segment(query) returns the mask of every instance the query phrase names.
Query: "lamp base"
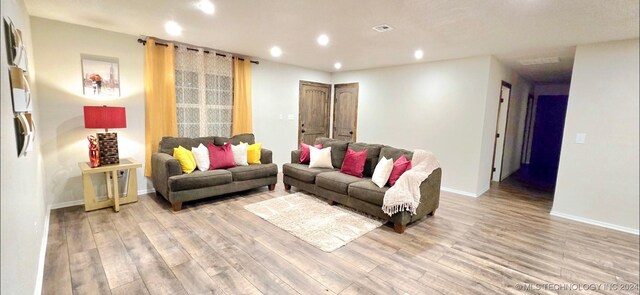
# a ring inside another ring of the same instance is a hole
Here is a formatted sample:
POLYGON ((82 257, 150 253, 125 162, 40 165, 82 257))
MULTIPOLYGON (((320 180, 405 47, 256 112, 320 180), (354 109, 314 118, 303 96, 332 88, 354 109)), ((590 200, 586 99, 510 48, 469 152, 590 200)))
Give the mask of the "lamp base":
POLYGON ((111 133, 97 133, 99 150, 100 165, 119 164, 119 155, 118 148, 117 133, 113 132, 111 133))

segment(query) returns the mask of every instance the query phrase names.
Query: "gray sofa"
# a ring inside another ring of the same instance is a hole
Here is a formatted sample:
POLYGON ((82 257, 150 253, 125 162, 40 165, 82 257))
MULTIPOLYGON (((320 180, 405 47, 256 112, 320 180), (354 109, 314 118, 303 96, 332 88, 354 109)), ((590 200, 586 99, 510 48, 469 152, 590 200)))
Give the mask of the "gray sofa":
POLYGON ((409 151, 379 144, 355 143, 325 138, 317 138, 315 144, 321 144, 325 147, 331 147, 331 157, 333 168, 309 168, 307 164, 299 164, 300 150, 291 152, 291 163, 283 164, 283 181, 287 191, 293 186, 326 199, 330 205, 336 202, 371 215, 393 222, 395 232, 403 233, 407 225, 422 218, 428 214, 433 216, 439 204, 440 188, 442 171, 438 167, 420 186, 421 200, 415 216, 406 211, 397 213, 390 217, 383 212, 381 208, 385 192, 390 188, 387 186, 380 188, 371 181, 371 177, 378 162, 381 157, 397 159, 403 154, 411 161, 413 153, 409 151), (348 147, 355 151, 368 150, 364 171, 364 179, 341 173, 340 169, 348 147))
POLYGON ((184 202, 246 190, 268 185, 269 190, 274 190, 277 180, 278 166, 272 163, 272 151, 262 148, 261 153, 261 164, 251 164, 247 166, 239 166, 231 168, 202 171, 197 170, 188 174, 184 174, 178 160, 172 156, 174 148, 180 145, 190 150, 201 143, 206 146, 210 141, 219 146, 229 141, 236 145, 242 142, 254 144, 256 139, 253 134, 241 134, 229 138, 216 136, 195 138, 175 137, 164 137, 159 144, 159 152, 152 155, 151 163, 152 167, 152 180, 156 193, 160 194, 171 203, 174 211, 180 211, 184 202))

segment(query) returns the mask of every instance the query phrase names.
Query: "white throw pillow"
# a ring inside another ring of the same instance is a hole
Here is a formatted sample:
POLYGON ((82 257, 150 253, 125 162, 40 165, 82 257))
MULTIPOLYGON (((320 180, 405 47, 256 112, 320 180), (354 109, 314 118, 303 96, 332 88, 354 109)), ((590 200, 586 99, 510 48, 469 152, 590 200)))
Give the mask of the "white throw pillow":
POLYGON ((309 146, 310 152, 310 161, 309 168, 333 168, 331 160, 331 147, 324 148, 322 149, 318 149, 313 146, 309 146))
POLYGON ((378 163, 375 168, 374 172, 372 176, 372 181, 380 188, 384 187, 388 180, 393 169, 393 159, 387 159, 383 157, 378 163))
POLYGON ((248 165, 247 155, 248 144, 246 143, 241 143, 243 144, 235 145, 231 145, 234 158, 236 165, 240 166, 244 166, 248 165))
POLYGON ((192 147, 191 151, 195 159, 198 170, 203 171, 205 171, 209 169, 210 162, 208 149, 202 144, 201 144, 197 147, 192 147))

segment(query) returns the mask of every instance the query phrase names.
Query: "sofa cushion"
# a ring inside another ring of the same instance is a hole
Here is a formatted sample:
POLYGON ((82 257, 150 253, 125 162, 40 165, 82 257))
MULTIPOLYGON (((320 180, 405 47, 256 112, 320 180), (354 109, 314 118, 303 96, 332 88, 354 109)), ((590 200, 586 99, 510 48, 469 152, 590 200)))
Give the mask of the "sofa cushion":
POLYGON ((224 145, 226 142, 231 141, 233 145, 237 145, 241 142, 248 143, 249 145, 254 144, 255 144, 255 138, 254 134, 250 133, 246 133, 244 134, 240 134, 230 137, 232 138, 215 136, 214 139, 214 144, 220 146, 224 145))
POLYGON ((359 151, 355 151, 349 148, 348 147, 340 172, 361 178, 363 177, 363 172, 365 167, 365 163, 367 158, 367 154, 368 150, 359 151))
POLYGON ((309 168, 307 164, 289 163, 285 163, 283 166, 283 174, 289 177, 291 177, 304 182, 311 183, 315 183, 316 177, 319 173, 335 171, 337 170, 333 168, 309 168))
POLYGON ((385 157, 388 159, 393 159, 394 162, 402 155, 404 154, 407 160, 411 161, 413 153, 413 152, 407 150, 401 149, 396 148, 388 146, 383 146, 380 152, 379 159, 383 158, 381 157, 385 157))
POLYGON ((411 169, 411 162, 407 159, 405 155, 403 154, 393 163, 393 167, 390 175, 388 181, 390 187, 393 187, 398 179, 409 169, 411 169))
POLYGON ((331 156, 332 164, 334 168, 341 168, 346 152, 349 142, 341 140, 331 139, 323 137, 320 137, 315 139, 315 145, 322 144, 324 148, 331 147, 331 156))
POLYGON ((326 172, 318 174, 316 178, 316 185, 325 189, 329 190, 346 195, 348 192, 348 188, 351 183, 357 182, 362 180, 362 178, 357 177, 345 174, 338 171, 332 172, 326 172))
POLYGON ((185 137, 163 137, 159 144, 159 151, 166 154, 173 155, 173 149, 181 146, 189 150, 194 147, 197 147, 198 145, 194 139, 185 137))
POLYGON ((367 150, 367 157, 363 173, 364 177, 371 177, 379 160, 380 156, 380 152, 383 146, 384 145, 378 144, 369 144, 359 142, 361 143, 349 143, 347 147, 353 150, 358 151, 367 150))
POLYGON ((390 188, 386 186, 381 188, 379 187, 369 179, 365 179, 351 184, 350 183, 348 191, 349 196, 369 203, 382 206, 385 192, 390 188))
POLYGON ((227 171, 231 172, 234 181, 239 181, 250 180, 269 177, 273 176, 277 176, 278 169, 276 164, 252 164, 245 166, 239 166, 227 169, 227 171))
POLYGON ((206 147, 210 143, 214 143, 215 137, 216 136, 212 136, 208 137, 201 137, 193 138, 193 141, 194 139, 196 145, 202 144, 206 147))
MULTIPOLYGON (((296 163, 305 164, 309 164, 310 160, 310 152, 309 145, 302 143, 301 142, 299 150, 300 152, 299 161, 296 163)), ((314 145, 314 147, 318 149, 322 149, 323 148, 322 144, 314 145)))
POLYGON ((231 149, 231 143, 224 144, 223 146, 217 146, 211 143, 207 146, 209 154, 210 162, 209 170, 231 168, 237 166, 234 159, 233 153, 231 149))
POLYGON ((180 191, 201 188, 208 187, 230 183, 232 182, 232 173, 226 170, 219 169, 217 170, 199 171, 195 171, 189 174, 184 174, 170 177, 168 183, 170 191, 180 191))

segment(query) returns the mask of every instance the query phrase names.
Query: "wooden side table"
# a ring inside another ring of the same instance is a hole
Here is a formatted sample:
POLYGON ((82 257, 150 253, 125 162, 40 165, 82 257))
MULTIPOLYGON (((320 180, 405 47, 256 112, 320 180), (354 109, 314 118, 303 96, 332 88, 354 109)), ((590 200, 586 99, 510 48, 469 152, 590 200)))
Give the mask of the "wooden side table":
POLYGON ((137 202, 137 188, 136 169, 143 165, 131 158, 121 158, 119 164, 104 165, 92 169, 87 162, 81 162, 78 164, 82 172, 85 211, 89 211, 113 206, 114 212, 119 212, 119 208, 120 204, 124 204, 137 202), (91 174, 104 173, 106 182, 108 200, 98 201, 92 181, 91 174), (128 184, 126 197, 122 198, 119 197, 118 174, 118 170, 128 170, 127 182, 128 184))

